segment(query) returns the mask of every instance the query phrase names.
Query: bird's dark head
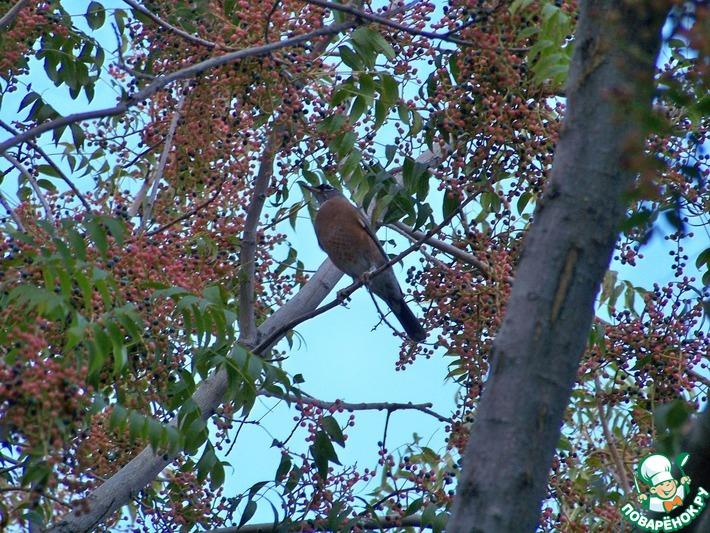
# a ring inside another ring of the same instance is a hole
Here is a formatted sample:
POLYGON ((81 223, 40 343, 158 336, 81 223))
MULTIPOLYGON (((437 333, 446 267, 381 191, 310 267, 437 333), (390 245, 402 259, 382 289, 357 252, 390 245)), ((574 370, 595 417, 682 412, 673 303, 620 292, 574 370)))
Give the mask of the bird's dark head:
POLYGON ((318 203, 318 205, 321 205, 329 199, 335 197, 342 196, 341 192, 333 187, 327 184, 321 184, 317 186, 312 186, 302 181, 298 183, 306 189, 314 196, 318 203))

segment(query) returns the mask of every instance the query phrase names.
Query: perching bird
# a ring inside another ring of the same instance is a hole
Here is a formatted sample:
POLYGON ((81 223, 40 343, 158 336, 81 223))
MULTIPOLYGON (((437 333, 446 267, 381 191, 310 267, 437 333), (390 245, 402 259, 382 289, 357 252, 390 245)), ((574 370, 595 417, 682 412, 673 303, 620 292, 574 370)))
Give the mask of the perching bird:
MULTIPOLYGON (((365 217, 337 189, 325 184, 313 187, 301 182, 303 186, 313 194, 319 205, 314 224, 316 234, 319 244, 337 268, 355 279, 360 279, 365 275, 388 261, 387 255, 365 217)), ((382 299, 399 321, 409 337, 416 342, 422 342, 426 337, 426 333, 404 300, 402 292, 391 266, 380 273, 367 280, 366 285, 376 295, 382 299)))

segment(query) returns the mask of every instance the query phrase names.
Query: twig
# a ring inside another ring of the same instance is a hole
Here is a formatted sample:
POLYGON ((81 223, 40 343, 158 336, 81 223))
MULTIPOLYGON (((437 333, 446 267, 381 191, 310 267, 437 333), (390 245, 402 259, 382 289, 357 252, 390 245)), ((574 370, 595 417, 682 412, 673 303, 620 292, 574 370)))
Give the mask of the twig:
POLYGON ((374 331, 380 323, 383 323, 391 329, 398 337, 402 338, 406 338, 405 335, 398 331, 387 319, 385 314, 380 307, 376 299, 370 290, 368 292, 381 320, 373 327, 371 331, 374 331))
POLYGON ((264 42, 269 44, 269 30, 271 22, 271 19, 281 3, 282 0, 276 0, 273 5, 267 17, 264 29, 264 42))
POLYGON ((25 6, 28 2, 28 0, 18 0, 16 4, 7 11, 5 15, 0 18, 0 31, 11 25, 19 13, 25 6))
POLYGON ((123 0, 123 2, 127 4, 137 11, 143 14, 160 26, 178 35, 191 42, 211 49, 218 48, 229 49, 234 50, 232 48, 212 42, 190 34, 170 24, 151 11, 133 0, 123 0))
MULTIPOLYGON (((383 433, 380 449, 384 454, 386 451, 386 441, 388 433, 390 418, 392 411, 387 409, 383 433)), ((383 463, 384 465, 384 457, 382 457, 383 463)))
POLYGON ((26 234, 26 230, 20 218, 11 207, 8 202, 1 190, 0 191, 0 203, 15 222, 20 231, 26 234))
POLYGON ((221 192, 225 181, 223 178, 219 183, 213 195, 207 200, 180 216, 152 231, 146 233, 147 236, 152 236, 162 232, 176 224, 194 215, 215 201, 221 192))
MULTIPOLYGON (((360 519, 347 523, 351 528, 356 526, 360 530, 379 530, 411 527, 425 529, 431 528, 428 525, 422 524, 421 517, 416 515, 402 518, 396 515, 383 516, 364 520, 360 519)), ((239 527, 233 527, 221 528, 205 531, 205 533, 272 533, 275 531, 304 531, 315 526, 308 521, 290 523, 286 529, 273 523, 266 523, 246 525, 239 527)), ((322 525, 318 525, 318 531, 337 531, 322 525)))
MULTIPOLYGON (((162 180, 165 168, 169 154, 173 146, 173 138, 179 122, 184 104, 187 96, 184 91, 180 90, 181 95, 172 117, 158 164, 147 184, 148 188, 152 187, 150 194, 150 198, 146 200, 144 189, 140 189, 144 194, 142 199, 143 203, 143 210, 140 225, 137 233, 141 233, 149 222, 157 196, 159 185, 162 180)), ((130 209, 141 201, 139 193, 130 209)), ((128 212, 131 217, 136 214, 128 212)))
MULTIPOLYGON (((327 304, 321 306, 296 318, 276 329, 256 346, 253 352, 258 353, 262 353, 274 342, 280 338, 283 334, 299 324, 317 316, 341 304, 343 300, 364 284, 364 280, 358 279, 348 286, 338 292, 338 296, 333 300, 327 304)), ((405 250, 369 273, 369 278, 374 277, 413 252, 449 223, 457 214, 461 210, 477 196, 472 194, 465 200, 439 224, 435 226, 405 250)))
POLYGON ((208 59, 159 77, 139 91, 128 97, 124 101, 113 107, 77 113, 55 119, 29 129, 7 140, 0 143, 0 153, 11 147, 36 137, 48 131, 71 124, 99 118, 114 116, 124 113, 130 108, 144 101, 173 82, 191 78, 205 71, 248 57, 255 57, 265 55, 280 49, 301 44, 319 37, 335 34, 357 25, 357 22, 348 22, 330 25, 311 32, 265 45, 250 47, 208 59))
POLYGON ((453 37, 448 34, 443 34, 422 30, 403 24, 399 23, 388 18, 371 12, 365 11, 349 4, 338 4, 324 0, 303 0, 307 3, 320 6, 329 9, 348 13, 357 17, 402 31, 409 34, 425 37, 430 39, 441 40, 465 46, 476 46, 471 42, 453 37))
POLYGON ((240 342, 251 344, 256 341, 255 298, 255 276, 257 243, 256 238, 257 228, 265 201, 268 188, 273 172, 274 160, 279 147, 282 127, 274 125, 270 133, 270 137, 261 155, 260 167, 254 183, 253 196, 248 210, 242 235, 239 259, 239 314, 240 342))
POLYGON ((128 162, 122 165, 121 168, 125 169, 129 168, 139 160, 149 153, 162 144, 163 140, 161 140, 150 146, 141 152, 137 154, 128 162))
MULTIPOLYGON (((608 446, 609 452, 614 463, 617 473, 617 477, 622 487, 624 494, 629 494, 631 489, 628 480, 623 462, 619 455, 614 442, 614 438, 609 428, 607 417, 598 394, 595 394, 595 399, 604 436, 608 446)), ((601 385, 599 377, 595 375, 594 379, 597 391, 601 391, 601 385)))
MULTIPOLYGON (((39 154, 67 185, 77 197, 82 204, 83 204, 87 211, 91 212, 91 206, 82 194, 69 178, 65 174, 61 169, 41 147, 32 140, 28 140, 27 143, 33 150, 39 154)), ((1 120, 0 121, 0 127, 2 127, 14 135, 20 133, 15 128, 1 120)))
MULTIPOLYGON (((425 243, 446 253, 461 261, 471 265, 487 278, 491 280, 491 271, 489 266, 474 255, 464 251, 450 244, 432 237, 426 239, 425 243)), ((412 240, 420 240, 424 235, 422 232, 414 230, 405 224, 400 222, 394 222, 388 226, 412 240)), ((508 278, 506 281, 512 282, 512 278, 508 278)))
POLYGON ((320 400, 307 395, 301 396, 290 394, 286 394, 282 395, 263 390, 257 394, 264 396, 283 400, 294 403, 303 404, 308 404, 328 410, 333 409, 342 409, 346 411, 384 410, 390 412, 401 410, 417 410, 433 417, 442 422, 451 423, 452 420, 431 410, 432 403, 428 403, 414 404, 410 402, 405 403, 389 402, 345 402, 340 400, 330 401, 320 400))
POLYGON ((7 492, 21 492, 39 496, 39 497, 43 497, 58 504, 68 508, 72 508, 71 504, 65 502, 57 498, 42 491, 38 491, 32 488, 18 487, 0 487, 0 493, 7 492))
POLYGON ((18 160, 6 151, 3 155, 24 177, 30 184, 43 207, 47 221, 51 223, 53 219, 53 215, 51 207, 45 196, 41 190, 37 181, 28 169, 18 160))

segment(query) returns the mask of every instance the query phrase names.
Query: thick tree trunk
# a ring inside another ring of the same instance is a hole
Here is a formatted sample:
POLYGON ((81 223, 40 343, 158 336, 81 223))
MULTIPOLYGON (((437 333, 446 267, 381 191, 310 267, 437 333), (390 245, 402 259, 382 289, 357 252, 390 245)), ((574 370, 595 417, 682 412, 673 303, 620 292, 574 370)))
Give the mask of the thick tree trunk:
POLYGON ((660 44, 660 31, 670 3, 656 0, 582 0, 567 90, 567 114, 556 152, 550 183, 528 234, 503 323, 493 347, 491 374, 485 386, 465 455, 461 479, 447 532, 512 532, 535 531, 552 459, 593 316, 595 297, 609 262, 626 205, 624 196, 634 182, 634 171, 625 163, 642 150, 645 134, 638 117, 651 109, 654 66, 660 44))
MULTIPOLYGON (((695 495, 699 486, 710 492, 710 408, 706 405, 704 411, 697 416, 688 435, 683 443, 682 450, 690 454, 689 460, 685 470, 691 480, 691 496, 695 495)), ((682 531, 686 533, 698 533, 710 531, 710 510, 706 507, 705 511, 687 528, 682 531)))

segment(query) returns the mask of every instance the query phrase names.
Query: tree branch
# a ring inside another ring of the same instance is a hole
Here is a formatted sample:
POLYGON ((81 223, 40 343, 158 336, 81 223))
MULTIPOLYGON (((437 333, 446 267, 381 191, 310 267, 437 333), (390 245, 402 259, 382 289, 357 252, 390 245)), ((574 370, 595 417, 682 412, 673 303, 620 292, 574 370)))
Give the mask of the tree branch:
MULTIPOLYGON (((616 477, 623 490, 624 494, 629 495, 631 488, 626 473, 626 469, 616 447, 613 434, 610 430, 607 418, 608 411, 605 412, 604 406, 595 392, 595 400, 603 433, 617 474, 616 477)), ((597 392, 602 389, 601 383, 599 377, 595 375, 594 379, 597 392)))
POLYGON ((347 411, 382 410, 390 412, 401 410, 417 410, 433 417, 440 421, 451 424, 452 420, 431 410, 432 403, 413 404, 412 402, 403 403, 391 402, 358 402, 354 403, 337 400, 330 402, 317 399, 308 395, 304 395, 300 396, 292 394, 281 395, 270 392, 264 390, 259 393, 260 395, 287 401, 291 403, 303 404, 307 404, 326 409, 342 409, 347 411))
POLYGON ((129 210, 128 214, 130 217, 135 216, 139 206, 142 202, 143 208, 138 233, 141 233, 149 222, 157 195, 159 185, 162 180, 165 168, 169 154, 173 146, 173 139, 182 113, 182 109, 186 100, 187 95, 180 91, 181 95, 172 117, 158 164, 149 179, 140 190, 129 210), (146 199, 148 189, 151 189, 150 198, 146 199))
POLYGON ((280 141, 281 127, 274 125, 261 156, 260 167, 254 183, 253 194, 246 218, 240 246, 239 263, 239 342, 248 345, 253 345, 256 341, 255 301, 256 303, 255 286, 256 254, 257 248, 257 228, 265 201, 269 184, 273 174, 273 165, 280 141))
POLYGON ((454 37, 449 33, 443 34, 418 29, 392 20, 384 16, 378 15, 372 12, 368 12, 349 4, 339 4, 323 0, 303 0, 311 5, 317 5, 325 8, 350 14, 358 18, 366 20, 410 34, 436 40, 440 40, 457 44, 464 46, 475 46, 474 43, 454 37))
MULTIPOLYGON (((474 255, 434 237, 430 237, 423 242, 451 256, 458 260, 468 264, 477 269, 485 278, 491 279, 490 267, 474 255)), ((422 232, 414 230, 402 222, 398 221, 388 225, 388 226, 411 240, 416 241, 421 239, 424 235, 422 232)), ((512 278, 509 278, 505 280, 512 283, 512 278)))
POLYGON ((338 24, 333 24, 305 34, 265 45, 251 47, 208 59, 166 75, 160 76, 141 90, 127 98, 114 107, 95 110, 72 114, 49 121, 20 133, 12 138, 0 143, 0 153, 15 145, 25 142, 51 130, 74 123, 100 118, 119 115, 158 92, 168 85, 176 81, 191 78, 208 70, 248 57, 255 57, 265 55, 282 48, 302 44, 319 37, 335 34, 355 26, 357 22, 346 22, 338 24))
MULTIPOLYGON (((422 524, 421 516, 415 515, 402 518, 394 514, 374 519, 358 519, 348 522, 348 528, 356 527, 361 530, 384 530, 388 529, 413 527, 414 528, 429 529, 430 526, 422 524)), ((306 531, 318 524, 311 524, 310 521, 304 521, 287 524, 288 528, 276 527, 280 524, 269 523, 265 523, 246 525, 239 527, 230 527, 214 529, 206 531, 205 533, 272 533, 275 531, 306 531)), ((326 528, 322 525, 318 525, 317 531, 332 531, 335 533, 342 530, 334 530, 326 528)))
POLYGON ((5 151, 4 156, 21 174, 29 183, 43 207, 47 221, 51 223, 53 220, 53 215, 52 210, 36 179, 26 167, 18 160, 13 156, 5 151))
POLYGON ((26 230, 21 220, 15 211, 11 207, 8 202, 1 190, 0 191, 0 204, 4 207, 8 214, 13 220, 21 232, 26 233, 26 230))
POLYGON ((8 10, 0 19, 0 30, 3 30, 12 24, 19 13, 27 4, 29 0, 18 0, 15 5, 8 10))
MULTIPOLYGON (((59 176, 78 198, 88 212, 91 212, 91 206, 78 189, 73 183, 65 174, 61 169, 43 149, 32 140, 28 140, 27 144, 44 159, 47 163, 59 176)), ((19 132, 9 124, 1 120, 0 121, 0 126, 14 135, 20 134, 19 132)))
MULTIPOLYGON (((120 470, 85 498, 89 508, 87 512, 72 512, 48 530, 65 533, 90 530, 130 500, 134 493, 152 481, 174 458, 168 455, 157 455, 149 445, 120 470)), ((343 274, 327 259, 316 273, 308 282, 291 300, 272 315, 258 328, 256 337, 263 339, 251 350, 257 355, 263 356, 284 334, 295 326, 340 304, 339 298, 322 307, 317 308, 343 274)), ((223 400, 228 383, 226 370, 222 369, 203 381, 191 398, 201 411, 203 420, 208 420, 223 400)), ((476 195, 471 195, 441 222, 427 233, 426 237, 433 235, 450 222, 476 195)), ((424 241, 415 243, 398 255, 371 273, 376 275, 417 249, 424 241)), ((363 284, 362 280, 358 280, 338 294, 349 294, 363 284)))
MULTIPOLYGON (((364 279, 358 279, 348 286, 338 292, 338 296, 333 300, 327 304, 307 312, 282 325, 279 329, 274 330, 270 335, 262 339, 254 351, 261 353, 267 349, 285 333, 299 324, 311 319, 330 310, 339 305, 350 295, 364 284, 364 279)), ((368 277, 372 278, 401 260, 419 248, 428 238, 437 233, 444 227, 476 197, 476 195, 471 195, 465 200, 439 224, 435 226, 419 239, 410 246, 400 253, 369 273, 368 277)))
POLYGON ((178 28, 165 21, 157 15, 143 6, 133 0, 121 0, 130 6, 135 10, 145 15, 158 25, 168 30, 193 43, 202 46, 212 49, 216 48, 220 48, 228 50, 233 50, 233 48, 227 47, 201 38, 193 35, 178 28))
POLYGON ((550 180, 526 238, 503 322, 493 343, 490 373, 484 387, 464 457, 461 476, 447 529, 449 533, 533 531, 538 525, 540 504, 545 494, 551 462, 594 314, 594 300, 609 263, 626 206, 626 197, 637 173, 625 163, 642 152, 647 132, 641 119, 651 108, 655 62, 660 46, 661 29, 671 3, 652 0, 619 3, 613 0, 582 0, 577 27, 574 51, 567 83, 567 112, 556 150, 550 180))
POLYGON ((224 179, 222 179, 217 186, 215 191, 211 197, 205 201, 189 211, 154 230, 147 232, 148 237, 162 232, 176 224, 191 217, 215 201, 221 192, 224 184, 224 179))

